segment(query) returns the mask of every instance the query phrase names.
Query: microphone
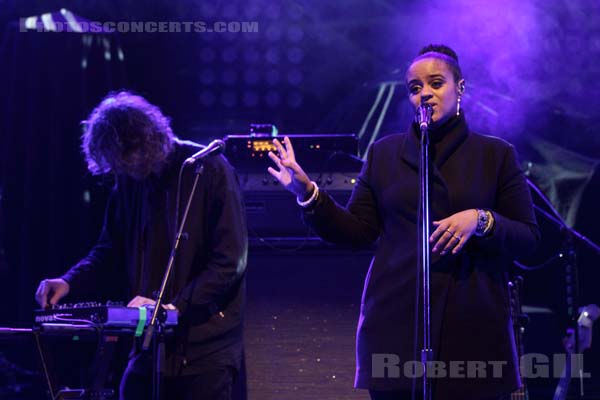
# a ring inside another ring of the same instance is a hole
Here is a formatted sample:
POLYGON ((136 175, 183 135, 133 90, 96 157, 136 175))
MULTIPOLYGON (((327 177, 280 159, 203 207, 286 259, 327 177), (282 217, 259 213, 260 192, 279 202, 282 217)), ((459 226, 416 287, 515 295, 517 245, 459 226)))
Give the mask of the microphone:
POLYGON ((217 139, 208 144, 208 145, 193 155, 186 159, 184 163, 188 164, 192 164, 199 160, 212 156, 220 154, 224 151, 225 147, 225 143, 223 140, 217 139))
POLYGON ((429 125, 431 121, 433 111, 431 105, 426 103, 422 103, 417 110, 416 119, 421 131, 427 130, 429 125))

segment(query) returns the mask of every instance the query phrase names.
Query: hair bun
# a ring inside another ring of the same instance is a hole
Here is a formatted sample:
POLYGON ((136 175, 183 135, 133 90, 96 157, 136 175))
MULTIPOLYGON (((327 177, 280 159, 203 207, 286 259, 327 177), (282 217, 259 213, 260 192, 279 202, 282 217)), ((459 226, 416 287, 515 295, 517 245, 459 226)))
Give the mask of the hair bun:
POLYGON ((429 52, 434 52, 443 54, 453 59, 458 63, 459 62, 458 57, 455 51, 449 47, 445 45, 441 44, 431 44, 424 47, 420 50, 418 55, 422 55, 429 52))

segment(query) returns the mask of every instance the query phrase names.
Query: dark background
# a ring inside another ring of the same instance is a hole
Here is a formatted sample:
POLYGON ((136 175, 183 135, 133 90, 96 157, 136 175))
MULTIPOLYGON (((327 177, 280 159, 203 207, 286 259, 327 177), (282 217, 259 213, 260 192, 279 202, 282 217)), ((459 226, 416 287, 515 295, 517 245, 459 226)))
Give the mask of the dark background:
MULTIPOLYGON (((0 275, 1 325, 30 327, 34 290, 41 278, 57 276, 84 255, 98 234, 109 182, 88 175, 79 150, 80 123, 108 91, 124 88, 138 92, 163 109, 178 136, 204 143, 231 133, 247 133, 250 123, 275 123, 282 133, 361 133, 361 153, 366 150, 370 137, 403 131, 412 117, 402 79, 409 61, 424 44, 442 42, 457 50, 468 85, 464 105, 470 125, 482 132, 502 137, 515 144, 532 179, 542 187, 569 224, 594 241, 600 242, 597 206, 600 196, 597 166, 600 153, 598 83, 600 79, 600 3, 594 0, 539 0, 491 2, 466 1, 351 1, 337 2, 285 1, 94 1, 0 1, 0 275), (91 21, 257 21, 257 33, 129 33, 116 35, 19 32, 18 19, 64 8, 91 21)), ((249 364, 257 366, 249 374, 250 392, 262 399, 303 392, 297 365, 304 356, 285 356, 263 348, 257 342, 266 329, 265 316, 273 317, 282 309, 293 310, 283 327, 287 335, 272 337, 273 345, 322 339, 313 300, 340 313, 328 348, 345 355, 343 381, 333 386, 328 367, 321 367, 305 382, 316 382, 350 396, 352 381, 354 324, 357 314, 350 305, 358 299, 369 256, 349 258, 353 262, 337 263, 306 248, 291 252, 250 254, 249 364), (299 265, 288 263, 286 256, 314 265, 331 264, 354 290, 342 291, 337 273, 309 268, 294 281, 282 280, 288 274, 298 274, 299 265), (307 286, 307 296, 286 297, 274 289, 282 285, 288 294, 307 286), (338 304, 330 296, 341 291, 346 296, 338 304), (311 322, 298 320, 297 315, 314 316, 311 322)), ((524 304, 551 309, 552 314, 532 314, 531 346, 549 352, 559 349, 565 326, 564 266, 561 259, 540 270, 525 273, 524 304)), ((582 304, 600 303, 596 286, 600 279, 598 256, 581 245, 577 245, 582 304)), ((538 265, 562 249, 561 231, 539 216, 544 233, 542 248, 525 263, 538 265)), ((598 347, 591 349, 590 370, 600 377, 598 347)), ((13 362, 26 363, 27 357, 14 355, 18 346, 5 352, 13 362)), ((98 292, 89 296, 111 296, 101 281, 98 292)))

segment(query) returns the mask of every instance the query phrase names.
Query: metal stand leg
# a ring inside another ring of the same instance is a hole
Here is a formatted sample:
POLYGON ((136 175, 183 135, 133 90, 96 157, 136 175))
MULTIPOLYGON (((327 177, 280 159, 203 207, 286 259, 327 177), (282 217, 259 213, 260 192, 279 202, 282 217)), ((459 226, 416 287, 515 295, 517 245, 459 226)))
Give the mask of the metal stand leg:
POLYGON ((38 331, 33 332, 36 343, 36 345, 42 366, 43 371, 49 393, 50 400, 55 400, 54 393, 54 389, 51 380, 46 362, 45 356, 41 344, 39 336, 40 335, 38 331))

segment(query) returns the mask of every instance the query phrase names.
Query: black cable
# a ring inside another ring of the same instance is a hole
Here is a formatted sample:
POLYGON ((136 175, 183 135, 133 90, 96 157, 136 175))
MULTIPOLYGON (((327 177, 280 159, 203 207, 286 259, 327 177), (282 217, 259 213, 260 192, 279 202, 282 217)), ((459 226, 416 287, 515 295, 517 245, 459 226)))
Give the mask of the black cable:
POLYGON ((101 324, 96 323, 90 320, 70 318, 66 318, 60 314, 55 314, 53 317, 56 321, 74 323, 73 327, 92 327, 96 331, 97 337, 97 344, 98 348, 101 344, 102 338, 102 328, 101 324), (81 325, 76 325, 78 323, 81 325))
POLYGON ((543 262, 543 263, 531 266, 525 265, 515 260, 513 260, 513 264, 515 265, 522 270, 531 271, 542 269, 546 267, 557 260, 563 258, 564 254, 560 252, 543 262))
POLYGON ((357 156, 353 154, 344 151, 338 150, 330 154, 330 155, 325 162, 323 168, 320 170, 327 171, 329 166, 329 165, 333 159, 342 156, 346 157, 350 159, 358 162, 362 165, 364 161, 357 156))

